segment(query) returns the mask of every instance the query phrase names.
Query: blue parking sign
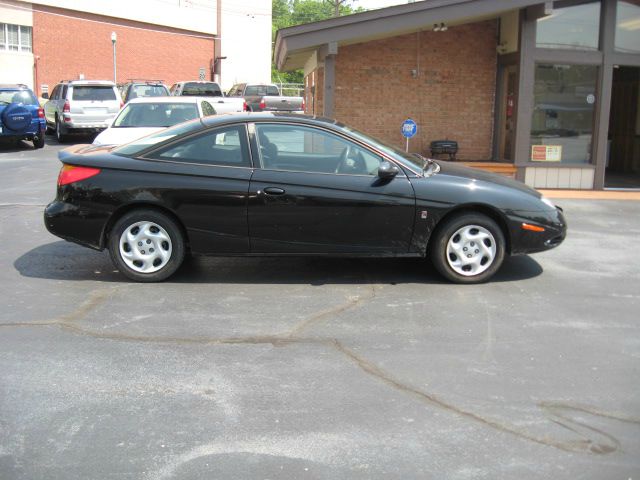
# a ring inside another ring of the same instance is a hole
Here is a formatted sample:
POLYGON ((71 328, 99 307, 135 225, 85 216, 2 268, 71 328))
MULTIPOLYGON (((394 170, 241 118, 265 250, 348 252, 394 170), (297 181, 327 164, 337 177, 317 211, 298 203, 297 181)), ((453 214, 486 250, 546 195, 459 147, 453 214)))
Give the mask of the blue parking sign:
POLYGON ((417 132, 417 125, 414 120, 408 119, 403 122, 401 131, 403 136, 408 139, 409 138, 413 137, 417 132))

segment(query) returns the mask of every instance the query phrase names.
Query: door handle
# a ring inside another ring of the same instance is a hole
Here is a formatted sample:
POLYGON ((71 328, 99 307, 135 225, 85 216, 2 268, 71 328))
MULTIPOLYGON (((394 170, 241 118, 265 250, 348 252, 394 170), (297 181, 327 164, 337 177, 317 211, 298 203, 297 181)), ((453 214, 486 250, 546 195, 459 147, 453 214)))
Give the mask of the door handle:
POLYGON ((265 187, 264 190, 265 194, 270 195, 283 195, 285 192, 285 190, 281 188, 275 187, 265 187))

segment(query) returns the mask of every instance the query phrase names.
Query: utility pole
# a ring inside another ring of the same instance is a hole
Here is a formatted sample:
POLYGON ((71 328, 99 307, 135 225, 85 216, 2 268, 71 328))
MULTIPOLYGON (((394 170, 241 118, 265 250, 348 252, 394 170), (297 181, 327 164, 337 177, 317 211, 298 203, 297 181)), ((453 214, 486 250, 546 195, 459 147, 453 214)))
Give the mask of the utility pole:
POLYGON ((339 9, 341 5, 346 3, 348 1, 346 0, 324 0, 325 2, 334 7, 334 17, 338 17, 339 15, 339 9))

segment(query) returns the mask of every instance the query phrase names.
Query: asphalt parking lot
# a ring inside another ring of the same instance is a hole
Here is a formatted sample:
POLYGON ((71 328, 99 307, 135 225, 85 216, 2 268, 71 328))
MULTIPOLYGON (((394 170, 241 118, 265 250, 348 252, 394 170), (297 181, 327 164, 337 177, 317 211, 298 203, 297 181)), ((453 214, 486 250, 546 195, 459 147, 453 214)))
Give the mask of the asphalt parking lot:
POLYGON ((556 479, 640 479, 640 263, 636 246, 640 237, 640 202, 603 200, 559 200, 569 220, 569 236, 561 248, 540 254, 510 259, 491 283, 474 287, 444 284, 426 263, 413 260, 360 260, 197 258, 189 260, 168 283, 132 284, 112 268, 107 252, 96 252, 58 239, 46 232, 41 218, 44 205, 54 197, 59 148, 50 137, 43 151, 0 145, 0 297, 0 478, 10 480, 45 479, 556 479))

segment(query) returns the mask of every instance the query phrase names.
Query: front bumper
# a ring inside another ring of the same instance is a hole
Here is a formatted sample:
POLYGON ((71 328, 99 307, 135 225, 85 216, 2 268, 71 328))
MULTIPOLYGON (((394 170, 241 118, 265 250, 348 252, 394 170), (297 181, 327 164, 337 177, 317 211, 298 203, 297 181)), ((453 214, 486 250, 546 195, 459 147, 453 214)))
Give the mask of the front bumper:
POLYGON ((567 222, 561 209, 557 207, 555 210, 548 210, 536 212, 513 212, 509 217, 509 228, 511 232, 511 254, 513 255, 534 253, 548 250, 556 247, 560 245, 566 237, 567 231, 567 222), (523 224, 544 228, 544 231, 533 231, 523 228, 523 224))

